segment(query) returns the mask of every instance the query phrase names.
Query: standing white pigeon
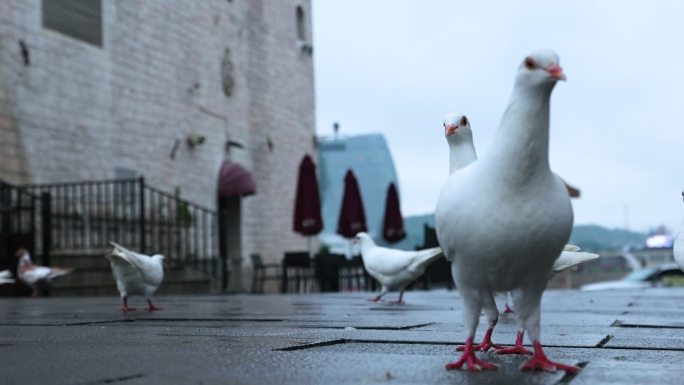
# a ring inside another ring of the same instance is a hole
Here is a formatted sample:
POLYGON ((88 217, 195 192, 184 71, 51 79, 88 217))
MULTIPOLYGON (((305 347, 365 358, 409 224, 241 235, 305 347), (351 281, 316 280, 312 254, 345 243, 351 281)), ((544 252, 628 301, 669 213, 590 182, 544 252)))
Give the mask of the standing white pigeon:
MULTIPOLYGON (((679 267, 684 271, 684 225, 679 232, 676 238, 673 246, 673 250, 674 258, 679 267)), ((684 191, 682 191, 682 196, 684 200, 684 191)))
POLYGON ((398 250, 377 246, 368 234, 361 232, 356 234, 353 241, 359 243, 362 258, 366 271, 382 285, 381 293, 370 301, 377 302, 390 290, 400 290, 400 295, 397 304, 401 304, 405 287, 423 274, 427 266, 443 254, 439 247, 415 251, 398 250))
POLYGON ((569 237, 573 221, 572 207, 565 185, 561 179, 550 171, 548 158, 550 94, 557 81, 566 79, 553 51, 540 51, 527 56, 518 70, 512 95, 491 148, 486 156, 454 172, 449 178, 439 198, 436 210, 436 227, 438 239, 446 256, 452 263, 452 272, 463 302, 464 323, 466 331, 465 349, 461 358, 447 365, 447 369, 461 368, 465 363, 471 370, 496 368, 493 364, 480 360, 475 354, 472 346, 480 311, 496 308, 493 296, 494 291, 513 291, 518 317, 534 347, 534 356, 522 366, 523 370, 565 370, 574 373, 578 368, 550 361, 544 354, 540 340, 540 301, 554 262, 560 254, 569 237))
POLYGON ((17 274, 18 278, 33 290, 32 297, 39 297, 43 288, 52 280, 58 277, 71 273, 74 269, 70 268, 48 267, 34 264, 30 254, 27 249, 21 248, 14 254, 19 260, 17 268, 17 274))
MULTIPOLYGON (((450 174, 477 160, 476 150, 474 146, 472 129, 466 115, 453 113, 446 116, 443 123, 446 138, 450 152, 450 174)), ((524 348, 522 343, 524 333, 521 329, 515 345, 511 348, 502 348, 491 342, 491 335, 498 320, 499 310, 495 308, 485 310, 489 326, 481 343, 472 346, 474 350, 486 351, 492 348, 499 348, 496 353, 503 354, 533 354, 524 348)), ((581 252, 579 247, 567 244, 564 248, 562 253, 554 263, 552 276, 568 268, 583 262, 599 258, 599 254, 581 252)), ((508 292, 498 293, 505 297, 505 313, 514 313, 508 304, 508 292)), ((465 346, 459 346, 457 350, 464 350, 465 346)))
POLYGON ((0 284, 11 284, 16 282, 14 278, 12 278, 12 274, 11 274, 10 270, 2 270, 4 271, 0 271, 0 284))
POLYGON ((148 303, 148 311, 162 310, 151 302, 150 298, 161 284, 164 278, 165 258, 162 254, 157 254, 150 256, 133 252, 114 242, 110 242, 114 247, 111 253, 105 256, 110 262, 114 279, 116 280, 117 288, 122 299, 122 305, 119 309, 124 312, 137 310, 128 306, 127 300, 129 295, 139 294, 145 296, 148 303))

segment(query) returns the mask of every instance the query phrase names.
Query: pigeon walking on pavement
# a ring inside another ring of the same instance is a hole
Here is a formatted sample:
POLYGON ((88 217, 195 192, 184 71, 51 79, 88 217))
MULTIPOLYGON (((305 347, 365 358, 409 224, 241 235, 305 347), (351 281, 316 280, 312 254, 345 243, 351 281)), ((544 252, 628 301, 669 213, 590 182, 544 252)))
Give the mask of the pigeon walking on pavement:
POLYGON ((566 79, 553 51, 539 51, 526 57, 518 70, 512 95, 491 148, 486 156, 454 172, 449 178, 439 198, 436 210, 437 236, 446 256, 452 263, 452 272, 462 298, 466 338, 464 351, 460 359, 446 365, 447 369, 457 369, 466 365, 470 370, 493 369, 497 366, 477 358, 472 346, 480 312, 484 308, 486 314, 496 308, 493 293, 497 291, 512 291, 518 317, 534 348, 534 356, 521 367, 525 370, 563 370, 574 373, 578 368, 549 360, 543 350, 540 339, 540 302, 554 263, 569 238, 573 220, 572 206, 564 182, 550 170, 548 157, 550 100, 551 93, 557 81, 566 79))
POLYGON ((119 309, 123 312, 134 311, 137 309, 128 306, 128 296, 137 294, 142 295, 146 298, 148 305, 147 311, 163 310, 152 303, 150 298, 157 290, 161 284, 164 278, 165 262, 165 258, 162 254, 157 254, 150 256, 134 252, 114 242, 110 242, 114 247, 111 253, 105 256, 110 262, 113 275, 117 285, 118 290, 122 299, 122 305, 119 309))
POLYGON ((359 243, 362 258, 366 271, 382 285, 381 293, 369 301, 377 302, 391 290, 400 290, 400 295, 397 304, 403 304, 403 294, 406 286, 422 275, 429 264, 443 255, 440 247, 414 251, 400 250, 377 246, 367 233, 359 232, 352 241, 359 243))
MULTIPOLYGON (((445 137, 449 146, 450 162, 450 174, 464 167, 477 160, 473 139, 473 134, 470 122, 466 115, 453 113, 446 116, 443 122, 445 137)), ((491 341, 493 330, 498 320, 498 309, 494 308, 486 311, 489 326, 481 343, 472 346, 474 350, 486 351, 491 348, 500 349, 496 351, 501 354, 533 354, 522 347, 522 338, 524 331, 520 334, 515 346, 511 348, 502 348, 491 341)), ((580 263, 598 258, 599 254, 581 252, 579 247, 569 244, 564 247, 563 251, 553 264, 553 272, 549 279, 555 274, 580 263)), ((505 302, 504 313, 514 313, 513 309, 508 305, 508 292, 494 294, 504 296, 505 302)), ((464 350, 465 346, 459 346, 456 350, 464 350)))
MULTIPOLYGON (((674 258, 679 267, 684 271, 684 227, 683 225, 676 238, 673 246, 673 250, 674 258)), ((684 191, 682 191, 682 196, 684 200, 684 191)))
POLYGON ((12 274, 11 274, 10 270, 2 270, 4 271, 0 271, 0 284, 12 284, 16 282, 14 278, 12 278, 12 274))
POLYGON ((26 284, 33 290, 32 297, 36 297, 40 296, 43 289, 55 278, 71 273, 74 269, 70 268, 48 267, 34 264, 28 250, 24 248, 21 248, 16 251, 15 255, 19 260, 17 268, 17 273, 18 279, 26 284))

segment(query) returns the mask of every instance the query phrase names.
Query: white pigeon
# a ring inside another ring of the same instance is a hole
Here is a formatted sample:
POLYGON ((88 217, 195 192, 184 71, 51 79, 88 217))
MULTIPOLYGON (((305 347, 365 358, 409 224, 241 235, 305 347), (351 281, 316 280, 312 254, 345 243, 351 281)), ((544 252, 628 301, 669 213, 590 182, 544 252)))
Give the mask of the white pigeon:
POLYGON ((16 282, 14 278, 12 278, 12 274, 11 274, 10 270, 2 270, 4 271, 0 271, 0 284, 11 284, 16 282))
MULTIPOLYGON (((684 225, 679 232, 676 238, 673 246, 673 250, 674 258, 679 267, 684 271, 684 225)), ((684 191, 682 191, 682 196, 684 200, 684 191)))
MULTIPOLYGON (((477 160, 476 150, 474 146, 472 129, 469 120, 466 115, 453 113, 446 116, 443 122, 445 137, 449 146, 450 162, 450 174, 477 160)), ((583 262, 599 258, 599 254, 581 252, 578 246, 567 244, 558 258, 554 263, 552 276, 568 268, 583 262)), ((486 311, 489 327, 481 343, 472 346, 476 350, 486 351, 490 348, 500 348, 499 353, 509 353, 532 354, 522 346, 522 334, 518 339, 518 343, 512 348, 502 348, 492 343, 491 338, 494 327, 498 321, 498 309, 494 308, 486 311)), ((508 304, 508 292, 497 293, 505 297, 505 313, 515 313, 508 304)), ((457 349, 464 350, 464 346, 457 349)))
POLYGON ((472 370, 497 368, 492 364, 481 360, 476 356, 472 346, 480 312, 484 307, 485 313, 496 308, 493 293, 497 291, 512 291, 520 324, 528 334, 534 348, 534 356, 521 367, 525 370, 561 370, 575 372, 578 368, 550 361, 544 354, 540 340, 540 302, 554 263, 569 238, 573 221, 573 214, 569 196, 563 181, 550 171, 548 158, 550 99, 552 90, 557 81, 565 79, 556 54, 551 51, 540 51, 527 56, 518 70, 512 95, 491 148, 486 156, 454 172, 449 178, 440 195, 436 209, 436 227, 438 239, 446 256, 452 263, 452 274, 461 294, 466 335, 465 348, 461 358, 447 365, 447 369, 456 369, 466 365, 472 370))
POLYGON ((145 296, 148 303, 148 311, 162 310, 151 302, 150 298, 156 291, 164 279, 165 258, 162 254, 157 254, 150 256, 131 251, 120 245, 114 242, 110 242, 114 247, 111 253, 105 256, 110 262, 114 279, 116 280, 117 288, 122 299, 122 305, 119 309, 124 312, 137 310, 128 306, 128 296, 137 294, 145 296))
POLYGON ((377 302, 391 290, 400 290, 400 296, 396 303, 401 304, 405 288, 424 273, 427 266, 443 254, 439 247, 415 251, 400 250, 377 246, 367 233, 359 232, 352 241, 359 243, 362 258, 366 271, 382 285, 381 293, 370 301, 377 302))
POLYGON ((30 254, 27 249, 21 248, 14 254, 19 260, 17 268, 17 273, 18 279, 26 284, 33 290, 32 295, 34 297, 40 296, 43 289, 47 286, 50 281, 58 277, 71 273, 74 269, 70 268, 48 267, 34 264, 30 254))

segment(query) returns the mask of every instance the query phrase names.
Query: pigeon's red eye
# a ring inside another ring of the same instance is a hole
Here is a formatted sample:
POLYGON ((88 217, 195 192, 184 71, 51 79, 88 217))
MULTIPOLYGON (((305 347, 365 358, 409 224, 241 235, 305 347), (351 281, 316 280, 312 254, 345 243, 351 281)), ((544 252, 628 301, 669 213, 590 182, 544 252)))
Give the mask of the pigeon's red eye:
POLYGON ((525 66, 527 69, 532 70, 536 68, 536 64, 532 58, 528 57, 527 57, 524 62, 525 66))

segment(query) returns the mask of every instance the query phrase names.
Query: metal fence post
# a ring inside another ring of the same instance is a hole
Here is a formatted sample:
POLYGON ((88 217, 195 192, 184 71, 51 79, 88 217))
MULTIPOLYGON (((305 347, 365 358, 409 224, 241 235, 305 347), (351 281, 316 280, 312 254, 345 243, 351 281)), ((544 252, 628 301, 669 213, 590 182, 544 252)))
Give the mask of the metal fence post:
POLYGON ((51 266, 50 259, 50 253, 52 246, 52 227, 51 204, 51 196, 49 192, 42 192, 40 196, 41 206, 41 219, 42 249, 43 253, 42 258, 42 263, 47 266, 51 266))
POLYGON ((145 254, 146 250, 146 239, 145 216, 145 184, 144 177, 139 177, 139 203, 140 211, 139 215, 140 245, 140 252, 145 254))

